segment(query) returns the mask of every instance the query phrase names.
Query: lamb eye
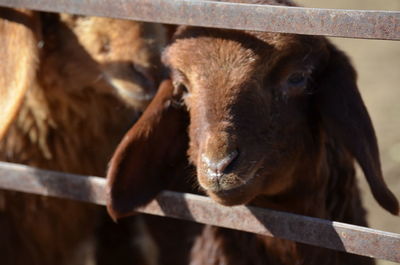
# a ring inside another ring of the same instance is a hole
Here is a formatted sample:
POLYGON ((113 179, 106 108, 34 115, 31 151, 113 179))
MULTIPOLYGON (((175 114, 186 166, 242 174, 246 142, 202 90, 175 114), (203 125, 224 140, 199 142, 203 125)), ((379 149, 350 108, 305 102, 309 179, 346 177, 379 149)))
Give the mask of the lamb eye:
POLYGON ((174 89, 174 94, 184 96, 184 95, 189 93, 189 89, 191 89, 186 85, 189 83, 187 78, 186 77, 183 72, 177 69, 173 69, 172 72, 172 77, 174 89))
POLYGON ((301 72, 297 72, 299 73, 295 73, 289 76, 288 81, 289 84, 295 86, 301 86, 305 85, 305 84, 307 80, 306 74, 301 72))
POLYGON ((180 83, 174 83, 175 90, 175 94, 184 94, 188 93, 188 89, 187 89, 186 85, 183 85, 185 84, 178 82, 180 83))
POLYGON ((183 93, 188 93, 187 85, 186 87, 184 84, 180 84, 179 86, 179 90, 183 93))
POLYGON ((173 94, 174 96, 172 101, 173 105, 177 107, 181 107, 185 105, 184 100, 188 93, 187 87, 184 84, 176 82, 173 82, 174 89, 173 94))

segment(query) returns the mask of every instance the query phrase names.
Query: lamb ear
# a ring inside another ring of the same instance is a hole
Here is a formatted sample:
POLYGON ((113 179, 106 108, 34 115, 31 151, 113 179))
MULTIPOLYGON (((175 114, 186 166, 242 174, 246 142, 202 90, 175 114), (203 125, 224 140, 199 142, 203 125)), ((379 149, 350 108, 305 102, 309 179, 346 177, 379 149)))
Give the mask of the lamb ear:
POLYGON ((187 129, 188 123, 188 113, 181 107, 174 104, 175 100, 174 89, 170 80, 167 80, 162 83, 156 95, 141 117, 128 132, 119 145, 111 160, 107 176, 108 200, 107 204, 108 212, 114 220, 121 217, 132 215, 135 208, 145 205, 157 196, 160 191, 166 188, 183 169, 187 164, 186 154, 188 143, 187 129))
POLYGON ((4 137, 10 125, 13 121, 23 101, 26 92, 30 85, 34 82, 39 61, 39 55, 38 42, 40 39, 40 22, 39 15, 32 11, 21 10, 5 8, 0 8, 0 102, 0 140, 4 137))
POLYGON ((381 206, 393 214, 398 215, 399 211, 399 204, 396 198, 388 188, 383 178, 377 141, 372 123, 366 108, 356 85, 356 73, 346 55, 332 46, 329 47, 331 53, 327 68, 323 72, 318 84, 316 95, 316 100, 321 116, 323 124, 327 132, 341 142, 355 158, 361 167, 375 198, 381 206))

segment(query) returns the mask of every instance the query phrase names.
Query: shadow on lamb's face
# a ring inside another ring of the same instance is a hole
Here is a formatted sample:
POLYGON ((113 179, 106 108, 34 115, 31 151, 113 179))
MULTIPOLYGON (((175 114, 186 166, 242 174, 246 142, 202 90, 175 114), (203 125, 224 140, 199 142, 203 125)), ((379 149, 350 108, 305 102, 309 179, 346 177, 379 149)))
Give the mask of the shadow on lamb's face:
POLYGON ((254 34, 221 30, 210 31, 199 29, 191 29, 178 35, 173 45, 169 47, 164 58, 172 70, 172 78, 176 89, 183 90, 185 103, 191 116, 189 133, 191 142, 189 153, 190 160, 197 168, 198 181, 208 194, 219 202, 228 205, 246 203, 259 193, 272 195, 287 188, 291 183, 289 176, 305 152, 314 152, 303 148, 313 141, 312 130, 309 125, 313 118, 310 103, 310 95, 313 90, 313 81, 322 58, 326 57, 327 49, 325 41, 321 38, 289 35, 267 34, 254 34))
POLYGON ((162 78, 162 68, 160 58, 161 51, 166 43, 166 32, 162 25, 149 23, 115 19, 109 18, 63 15, 63 19, 69 26, 76 35, 81 45, 96 62, 100 64, 101 78, 114 88, 117 93, 122 99, 135 107, 143 109, 153 97, 162 78))

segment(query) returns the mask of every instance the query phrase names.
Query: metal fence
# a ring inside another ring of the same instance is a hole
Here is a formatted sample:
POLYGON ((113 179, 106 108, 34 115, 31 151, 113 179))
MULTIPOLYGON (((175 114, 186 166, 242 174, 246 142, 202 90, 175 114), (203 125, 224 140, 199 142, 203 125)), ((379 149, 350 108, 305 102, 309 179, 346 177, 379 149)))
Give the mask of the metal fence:
POLYGON ((400 12, 386 11, 344 10, 308 8, 263 5, 231 3, 200 0, 112 0, 62 0, 58 1, 50 0, 0 0, 0 5, 11 7, 23 7, 36 10, 71 13, 75 14, 104 16, 161 23, 180 24, 199 26, 262 31, 281 32, 318 35, 342 37, 400 40, 400 12))
MULTIPOLYGON (((181 24, 211 27, 305 34, 371 39, 400 40, 400 12, 388 11, 344 10, 305 8, 191 0, 64 0, 0 0, 0 6, 26 8, 35 10, 112 17, 162 23, 181 24)), ((165 191, 155 200, 145 207, 137 211, 145 213, 172 217, 265 235, 283 238, 299 242, 400 263, 400 235, 368 228, 249 206, 225 207, 214 203, 208 197, 165 191)), ((0 188, 48 196, 52 196, 105 205, 104 178, 90 177, 41 170, 26 166, 0 162, 0 188)))

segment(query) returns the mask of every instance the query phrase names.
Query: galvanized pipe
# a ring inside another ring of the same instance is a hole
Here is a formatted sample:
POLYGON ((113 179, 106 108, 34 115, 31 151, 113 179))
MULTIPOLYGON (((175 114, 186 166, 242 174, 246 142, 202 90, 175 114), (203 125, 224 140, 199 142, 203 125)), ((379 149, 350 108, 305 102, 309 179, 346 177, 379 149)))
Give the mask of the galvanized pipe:
MULTIPOLYGON (((148 205, 138 210, 140 212, 155 215, 172 217, 191 221, 255 233, 262 235, 282 238, 308 244, 396 262, 400 262, 400 234, 391 233, 368 228, 293 214, 248 206, 225 207, 217 204, 207 197, 190 194, 185 194, 168 191, 164 191, 157 198, 148 205)), ((103 205, 107 202, 104 189, 106 179, 97 177, 83 176, 42 170, 22 165, 0 162, 0 188, 17 191, 76 200, 103 205)))
POLYGON ((247 30, 294 33, 300 34, 358 38, 394 40, 400 40, 400 12, 394 11, 341 10, 337 9, 326 9, 291 7, 254 4, 232 3, 198 0, 79 0, 0 0, 0 6, 25 8, 44 11, 69 13, 87 15, 103 16, 153 22, 173 24, 183 24, 197 26, 247 30))

